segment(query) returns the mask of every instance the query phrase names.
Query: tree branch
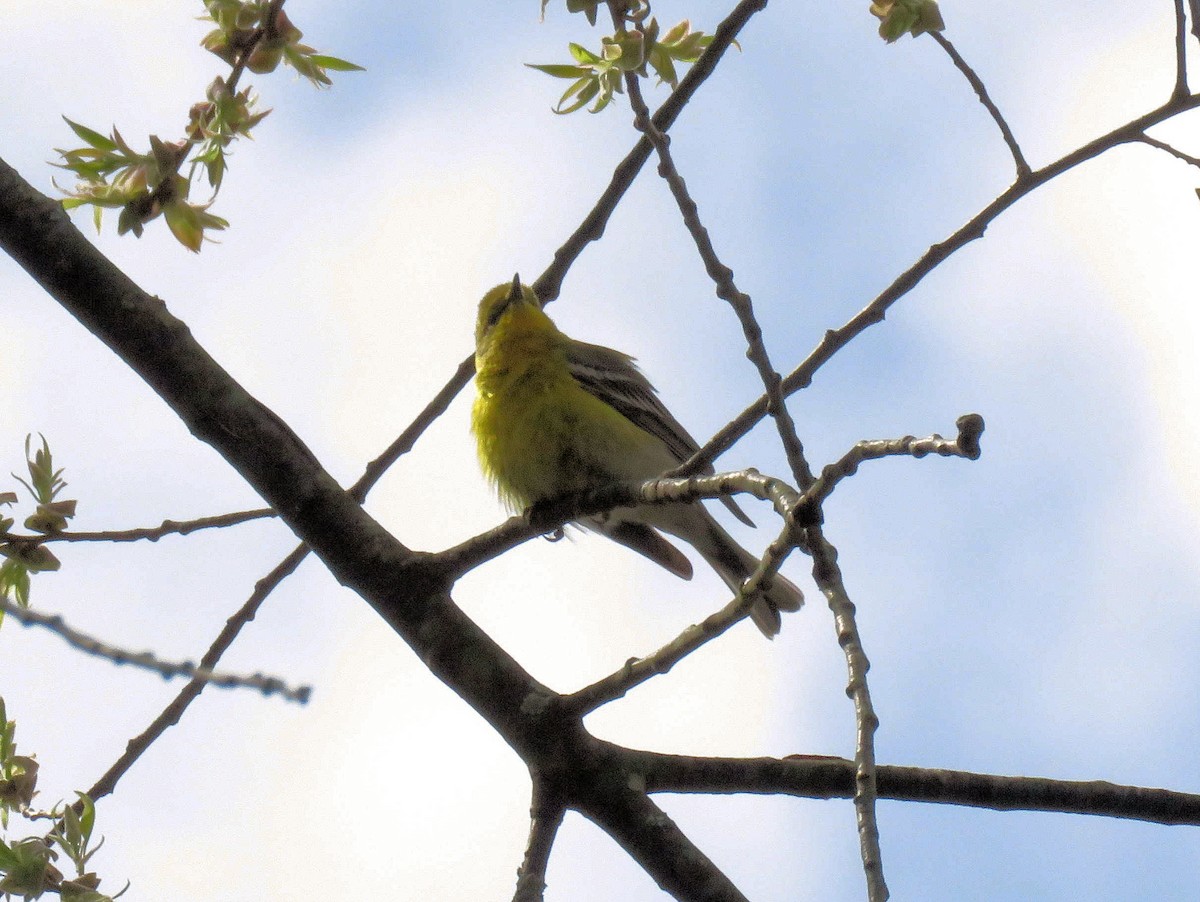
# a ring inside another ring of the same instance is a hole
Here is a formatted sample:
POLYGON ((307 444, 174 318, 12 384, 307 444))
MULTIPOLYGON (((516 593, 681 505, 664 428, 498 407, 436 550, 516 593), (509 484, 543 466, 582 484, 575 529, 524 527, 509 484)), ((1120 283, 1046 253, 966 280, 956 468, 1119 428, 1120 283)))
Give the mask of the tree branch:
POLYGON ((565 810, 564 805, 543 782, 535 777, 533 783, 533 797, 531 805, 531 822, 524 860, 518 872, 518 880, 513 902, 543 902, 546 885, 546 875, 549 858, 557 832, 562 822, 565 810))
POLYGON ((1138 138, 1138 140, 1153 148, 1160 150, 1189 165, 1200 168, 1200 158, 1185 153, 1166 142, 1161 141, 1143 133, 1138 138))
MULTIPOLYGON (((877 767, 878 797, 892 800, 948 804, 1005 811, 1040 811, 1130 819, 1170 825, 1200 825, 1200 795, 1162 789, 1113 784, 1105 781, 1069 781, 1038 777, 1019 777, 930 768, 881 765, 877 767)), ((786 794, 799 797, 826 799, 851 797, 854 791, 854 762, 838 757, 814 756, 791 756, 784 758, 704 758, 628 750, 630 767, 643 774, 649 792, 728 794, 786 794)))
POLYGON ((1017 180, 1020 181, 1031 176, 1031 170, 1006 120, 990 97, 983 82, 958 52, 951 42, 940 32, 935 30, 928 32, 950 57, 954 64, 967 79, 982 104, 996 123, 1013 157, 1017 172, 1017 180))
POLYGON ((715 284, 717 296, 729 303, 738 319, 747 345, 746 356, 754 365, 764 386, 768 412, 775 423, 793 476, 800 488, 806 489, 814 479, 808 464, 792 418, 787 408, 781 388, 781 377, 771 363, 749 296, 738 289, 733 280, 733 271, 718 258, 707 229, 700 219, 697 204, 690 195, 684 179, 676 167, 670 149, 670 138, 655 126, 642 96, 638 77, 633 73, 625 73, 626 89, 635 115, 634 124, 652 143, 659 158, 658 173, 667 183, 708 274, 715 284))
POLYGON ((1175 43, 1176 79, 1171 99, 1179 100, 1187 97, 1190 92, 1187 81, 1186 36, 1186 18, 1183 0, 1174 0, 1176 24, 1175 43))
MULTIPOLYGON (((817 371, 854 338, 870 327, 882 322, 889 308, 913 289, 934 269, 968 243, 982 237, 990 224, 1003 212, 1030 193, 1060 175, 1116 146, 1144 139, 1146 129, 1200 106, 1200 96, 1193 96, 1171 101, 1087 143, 1011 186, 942 242, 935 244, 878 296, 839 328, 827 331, 814 350, 783 381, 783 392, 789 395, 810 385, 817 371)), ((701 470, 722 455, 759 422, 767 412, 767 399, 763 395, 718 432, 690 459, 667 475, 683 475, 701 470)))
MULTIPOLYGON (((160 736, 170 727, 178 723, 189 706, 201 693, 207 684, 203 680, 192 679, 159 714, 143 732, 129 741, 124 752, 93 785, 88 794, 94 800, 112 793, 120 780, 160 736)), ((232 616, 201 659, 200 667, 212 669, 232 644, 243 627, 252 620, 266 598, 282 580, 292 573, 309 553, 307 546, 302 544, 295 549, 258 583, 253 593, 239 611, 232 616)))
POLYGON ((216 515, 185 521, 164 520, 159 526, 112 531, 70 531, 40 536, 10 536, 0 533, 0 539, 13 538, 41 543, 46 542, 129 542, 145 540, 155 542, 167 535, 186 535, 204 529, 230 527, 255 520, 276 517, 275 511, 268 508, 216 515))
POLYGON ((623 780, 608 761, 585 761, 587 736, 578 717, 563 714, 557 695, 537 681, 454 604, 429 556, 416 554, 397 541, 343 491, 286 424, 244 390, 196 341, 187 327, 168 312, 163 302, 146 294, 83 237, 55 202, 30 187, 12 168, 0 160, 0 245, 61 305, 124 360, 173 408, 194 435, 214 447, 321 559, 338 580, 361 596, 417 654, 431 672, 478 712, 530 766, 552 767, 563 760, 576 770, 572 804, 612 834, 658 881, 682 898, 742 899, 725 877, 645 797, 630 790, 607 807, 603 800, 614 782, 623 780), (562 757, 563 747, 580 752, 562 757))
POLYGON ((51 615, 17 605, 0 595, 0 615, 5 614, 13 617, 26 627, 37 626, 50 630, 76 649, 119 665, 127 664, 153 672, 168 679, 184 675, 199 683, 224 688, 250 688, 269 696, 278 694, 286 700, 307 704, 312 691, 310 686, 289 687, 283 680, 258 673, 248 676, 213 671, 202 665, 198 666, 190 662, 174 662, 165 660, 150 652, 132 652, 101 640, 69 626, 60 615, 51 615))

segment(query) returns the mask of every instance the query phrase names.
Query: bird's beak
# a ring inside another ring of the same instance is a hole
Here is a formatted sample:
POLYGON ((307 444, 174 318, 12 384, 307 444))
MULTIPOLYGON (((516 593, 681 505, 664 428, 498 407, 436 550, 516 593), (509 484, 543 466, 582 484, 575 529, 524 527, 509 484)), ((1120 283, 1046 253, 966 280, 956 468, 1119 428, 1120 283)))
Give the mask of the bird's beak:
POLYGON ((506 300, 507 305, 522 300, 523 296, 519 274, 514 274, 514 276, 510 292, 506 300))

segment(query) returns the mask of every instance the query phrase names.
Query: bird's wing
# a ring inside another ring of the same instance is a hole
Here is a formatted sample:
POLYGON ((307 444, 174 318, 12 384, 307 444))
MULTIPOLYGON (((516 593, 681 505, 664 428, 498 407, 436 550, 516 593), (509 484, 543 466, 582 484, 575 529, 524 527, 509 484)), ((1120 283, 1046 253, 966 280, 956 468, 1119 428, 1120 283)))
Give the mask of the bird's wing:
MULTIPOLYGON (((653 386, 637 367, 633 357, 607 347, 572 340, 567 346, 566 357, 571 374, 585 390, 620 413, 637 426, 661 440, 677 463, 682 463, 699 450, 699 445, 660 400, 653 386)), ((755 525, 732 499, 726 496, 720 500, 740 520, 750 526, 755 525)), ((713 473, 713 466, 708 466, 704 472, 713 473)))
POLYGON ((699 445, 662 403, 651 384, 637 367, 632 357, 603 346, 572 341, 567 348, 567 361, 572 375, 590 394, 612 407, 640 428, 660 439, 677 462, 682 463, 699 449, 699 445))

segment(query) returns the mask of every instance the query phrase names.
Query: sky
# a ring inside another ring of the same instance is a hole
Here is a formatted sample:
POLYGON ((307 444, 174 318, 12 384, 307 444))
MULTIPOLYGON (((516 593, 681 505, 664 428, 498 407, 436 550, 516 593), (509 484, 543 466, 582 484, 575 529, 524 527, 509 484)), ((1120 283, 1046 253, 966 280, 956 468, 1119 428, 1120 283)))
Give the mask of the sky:
MULTIPOLYGON (((832 496, 825 513, 871 660, 880 762, 1196 790, 1200 624, 1200 376, 1195 261, 1200 173, 1145 146, 1127 146, 1075 170, 1016 205, 917 287, 788 403, 816 468, 863 439, 953 432, 957 416, 978 411, 988 422, 980 461, 895 459, 866 464, 832 496)), ((76 220, 106 254, 167 306, 244 386, 291 425, 331 473, 348 484, 406 426, 469 351, 478 296, 516 271, 531 282, 588 210, 635 137, 627 109, 553 116, 561 84, 521 64, 564 61, 569 40, 595 46, 600 34, 553 2, 540 23, 537 3, 398 4, 289 0, 288 11, 311 45, 367 67, 319 93, 287 71, 251 80, 273 114, 237 152, 215 208, 233 226, 194 256, 154 223, 140 241, 76 220)), ((517 757, 355 597, 311 559, 273 595, 221 665, 315 686, 306 708, 244 692, 208 691, 99 805, 101 887, 132 900, 497 899, 510 898, 527 828, 529 778, 517 757)), ((929 37, 883 45, 864 3, 768 5, 672 129, 674 152, 717 248, 757 307, 776 368, 786 370, 1012 182, 1012 160, 968 85, 929 37)), ((25 434, 44 433, 79 505, 76 529, 119 529, 260 506, 255 494, 131 372, 6 259, 0 259, 0 473, 21 472, 25 434)), ((147 0, 9 1, 0 42, 0 156, 49 193, 55 148, 71 145, 63 116, 137 140, 174 134, 221 64, 198 47, 204 24, 147 0)), ((598 242, 579 258, 550 313, 568 334, 633 353, 681 421, 702 441, 760 393, 732 312, 714 296, 664 185, 647 167, 598 242)), ((884 868, 895 899, 1193 899, 1200 846, 1194 829, 1076 817, 880 802, 884 868)), ((587 721, 598 736, 639 747, 700 755, 853 754, 854 723, 831 617, 798 554, 784 568, 811 598, 770 645, 747 623, 587 721)), ((947 3, 947 35, 984 79, 1035 168, 1164 101, 1173 83, 1171 3, 947 3)), ((533 541, 461 579, 454 599, 540 681, 569 692, 658 646, 729 600, 705 568, 686 584, 599 537, 579 534, 564 542, 533 541)), ((195 660, 258 581, 296 542, 282 524, 260 523, 141 545, 59 547, 63 570, 34 581, 34 605, 121 646, 195 660)), ((45 804, 91 785, 180 686, 74 653, 55 636, 8 622, 0 630, 0 684, 22 753, 37 753, 45 804)), ((852 806, 846 801, 665 796, 657 800, 755 901, 864 899, 852 806)), ((367 508, 411 548, 439 550, 495 525, 506 515, 477 471, 466 393, 372 492, 367 508)), ((548 873, 550 902, 666 899, 606 836, 574 814, 564 823, 548 873)), ((786 475, 785 459, 764 424, 720 462, 786 475)), ((662 1, 655 15, 711 31, 729 5, 662 1)), ((729 527, 756 552, 775 534, 768 507, 751 505, 759 530, 729 527)), ((1194 118, 1154 133, 1200 154, 1194 118)))

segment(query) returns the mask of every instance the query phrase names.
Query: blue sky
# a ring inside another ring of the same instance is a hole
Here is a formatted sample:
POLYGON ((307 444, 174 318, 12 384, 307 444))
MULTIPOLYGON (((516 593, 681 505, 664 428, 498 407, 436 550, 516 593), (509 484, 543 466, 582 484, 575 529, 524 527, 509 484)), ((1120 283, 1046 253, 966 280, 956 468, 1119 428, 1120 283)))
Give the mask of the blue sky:
MULTIPOLYGON (((976 410, 988 421, 981 460, 891 460, 867 465, 832 498, 826 516, 864 630, 883 762, 1196 789, 1200 484, 1196 297, 1197 173, 1145 147, 1126 147, 1074 171, 1010 210, 823 370, 790 407, 817 466, 861 439, 952 431, 956 416, 976 410)), ((329 470, 348 483, 404 427, 470 349, 476 298, 515 270, 536 276, 591 204, 634 137, 626 110, 553 117, 560 84, 520 64, 563 60, 567 40, 595 45, 599 35, 553 4, 540 24, 537 4, 288 3, 308 42, 368 67, 320 94, 286 73, 253 80, 273 114, 238 152, 217 208, 234 226, 195 257, 153 226, 142 240, 116 239, 110 219, 97 245, 187 322, 206 349, 298 432, 329 470)), ((311 560, 276 593, 224 663, 316 685, 308 708, 210 691, 101 804, 99 867, 111 891, 132 879, 129 898, 233 901, 296 898, 507 899, 525 838, 529 783, 522 764, 360 603, 311 560)), ((956 229, 1011 181, 1011 160, 972 92, 930 39, 883 45, 864 3, 776 4, 759 15, 675 127, 673 149, 721 254, 756 303, 777 367, 787 371, 932 245, 956 229)), ((122 528, 258 506, 255 495, 129 371, 5 259, 0 274, 0 473, 19 469, 25 433, 45 433, 80 505, 78 529, 122 528)), ((220 64, 197 47, 203 25, 146 0, 9 4, 3 39, 0 156, 49 191, 53 150, 72 140, 59 115, 136 137, 173 134, 220 64)), ((598 243, 575 266, 552 313, 567 333, 632 352, 684 423, 703 439, 759 393, 731 312, 715 298, 662 182, 647 168, 598 243)), ((1200 848, 1194 830, 1073 817, 881 803, 884 863, 895 899, 1192 899, 1200 848)), ((984 78, 1036 167, 1164 100, 1172 83, 1170 3, 1019 3, 942 5, 950 38, 984 78)), ((852 754, 854 725, 830 617, 798 557, 785 569, 814 599, 770 646, 747 624, 588 721, 597 735, 642 747, 700 754, 852 754)), ((544 683, 568 691, 655 647, 727 600, 711 573, 685 584, 594 536, 530 544, 462 579, 454 598, 544 683)), ((193 659, 294 539, 274 523, 146 545, 63 549, 64 570, 35 583, 34 604, 126 647, 193 659)), ((39 754, 45 802, 89 786, 178 689, 146 675, 77 656, 50 635, 6 623, 0 633, 0 684, 23 751, 39 754)), ((662 803, 754 900, 863 899, 851 805, 803 800, 663 798, 662 803)), ((476 470, 462 397, 372 494, 368 507, 410 547, 438 550, 495 524, 504 515, 476 470)), ((664 898, 598 830, 569 817, 549 870, 550 901, 664 898)), ((768 428, 760 427, 722 463, 786 473, 768 428)), ((660 2, 658 19, 712 29, 726 6, 660 2)), ((765 507, 740 537, 759 550, 773 533, 765 507)), ((1183 121, 1156 133, 1196 152, 1195 124, 1183 121)))

